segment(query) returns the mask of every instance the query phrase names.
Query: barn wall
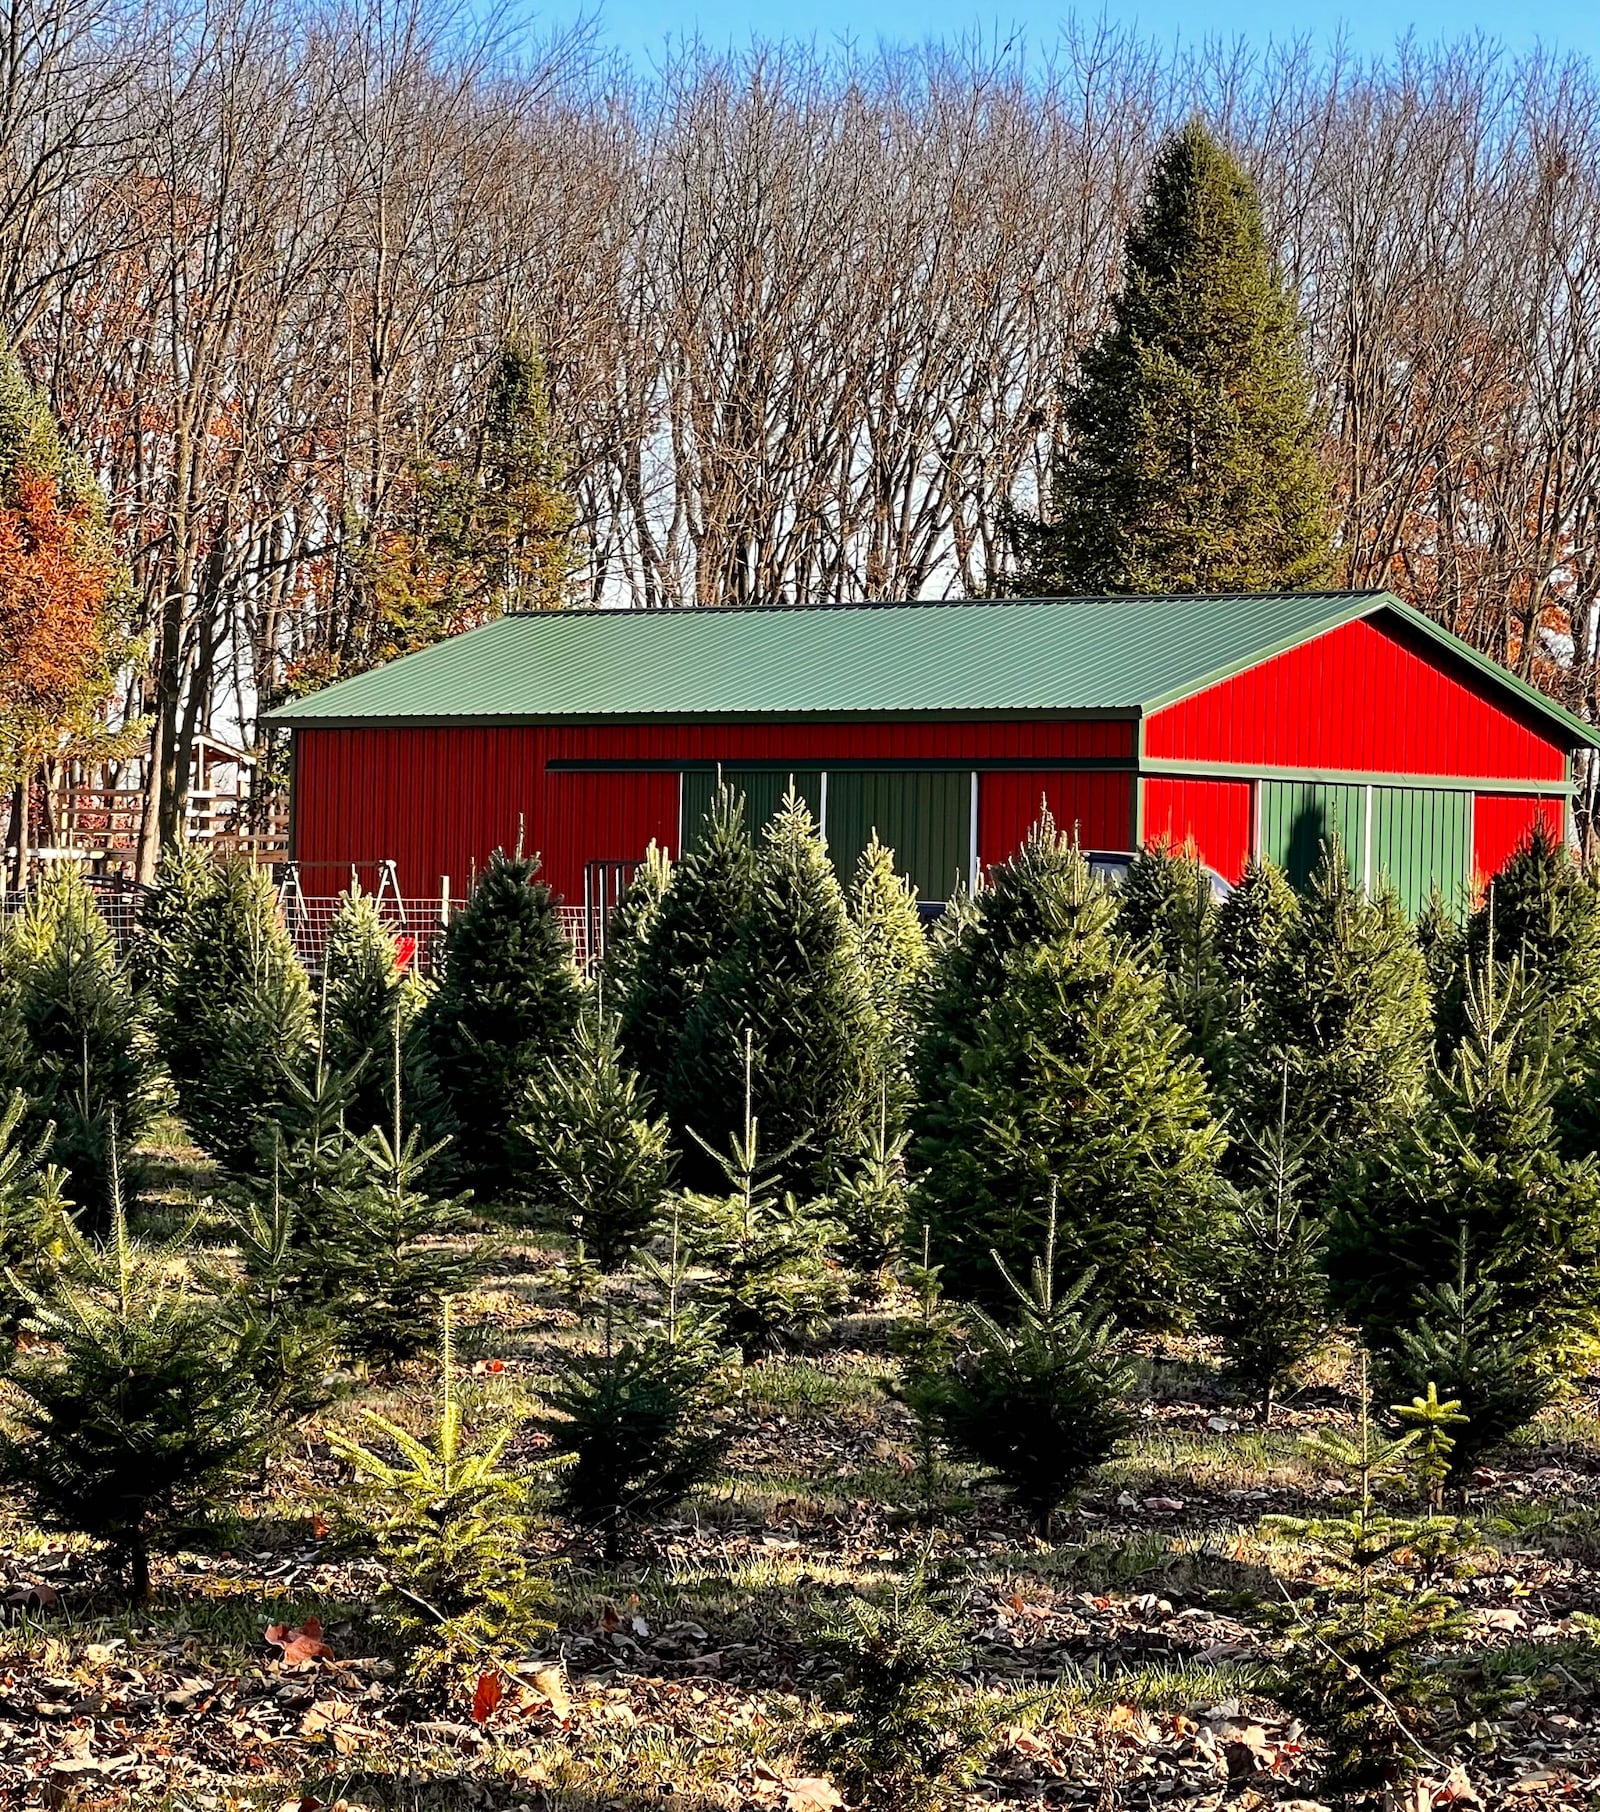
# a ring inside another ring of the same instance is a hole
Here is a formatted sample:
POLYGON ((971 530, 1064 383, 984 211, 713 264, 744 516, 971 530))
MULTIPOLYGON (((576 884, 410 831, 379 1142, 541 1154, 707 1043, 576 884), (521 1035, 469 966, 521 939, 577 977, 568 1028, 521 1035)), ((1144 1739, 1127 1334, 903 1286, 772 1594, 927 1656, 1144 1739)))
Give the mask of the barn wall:
POLYGON ((920 760, 1131 759, 1135 750, 1135 724, 1130 720, 1050 720, 911 722, 888 720, 843 723, 653 724, 561 726, 544 732, 550 761, 721 761, 729 764, 781 760, 811 769, 845 761, 907 762, 920 760))
POLYGON ((1201 859, 1231 882, 1238 882, 1251 851, 1252 827, 1252 788, 1249 781, 1169 778, 1154 775, 1143 782, 1143 839, 1148 842, 1164 839, 1178 848, 1192 841, 1201 859))
MULTIPOLYGON (((590 860, 636 861, 650 841, 679 854, 679 778, 676 771, 550 769, 547 763, 793 763, 797 772, 840 763, 1133 760, 1136 730, 1130 721, 1034 720, 1008 722, 975 720, 949 723, 733 724, 448 728, 303 729, 296 731, 294 845, 308 893, 336 892, 346 884, 350 864, 396 860, 403 894, 432 898, 445 874, 458 898, 495 847, 514 847, 520 830, 525 848, 542 854, 546 879, 574 905, 583 899, 584 864, 590 860)), ((981 860, 1001 860, 1023 836, 1045 791, 1064 826, 1080 820, 1084 843, 1125 847, 1131 838, 1131 774, 1043 770, 984 775, 984 785, 995 781, 993 826, 982 834, 981 860)))
POLYGON ((294 849, 308 894, 337 892, 346 884, 348 863, 395 859, 402 891, 410 897, 432 897, 446 874, 457 897, 466 892, 471 874, 496 846, 515 847, 521 818, 528 847, 538 848, 542 802, 542 772, 537 731, 514 729, 306 729, 295 732, 294 849))
POLYGON ((1481 792, 1474 799, 1472 836, 1473 842, 1473 873, 1476 880, 1487 880, 1496 875, 1538 822, 1542 822, 1557 839, 1564 835, 1565 802, 1557 798, 1481 792))
POLYGON ((1076 835, 1083 848, 1122 849, 1132 848, 1134 776, 1127 772, 1002 771, 980 772, 979 781, 978 847, 981 866, 986 868, 1007 859, 1024 840, 1040 812, 1041 801, 1047 804, 1061 832, 1076 835))
POLYGON ((1489 700, 1488 687, 1465 667, 1448 672, 1437 646, 1412 642, 1404 633, 1361 618, 1150 716, 1145 725, 1144 753, 1151 759, 1338 772, 1381 773, 1560 781, 1566 776, 1565 752, 1528 720, 1489 700))

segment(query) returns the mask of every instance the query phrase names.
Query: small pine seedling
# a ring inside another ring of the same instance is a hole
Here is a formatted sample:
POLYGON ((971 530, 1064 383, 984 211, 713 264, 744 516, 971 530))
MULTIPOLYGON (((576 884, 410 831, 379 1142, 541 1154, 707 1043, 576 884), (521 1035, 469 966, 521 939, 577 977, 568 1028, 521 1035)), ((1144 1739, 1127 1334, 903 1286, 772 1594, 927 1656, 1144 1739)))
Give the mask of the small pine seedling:
POLYGON ((1087 1301, 1095 1276, 1090 1271, 1058 1294, 1054 1276, 1055 1200, 1052 1194, 1045 1251, 1034 1263, 1030 1286, 1021 1285, 996 1254, 995 1261, 1013 1298, 1014 1326, 1007 1326, 977 1308, 969 1311, 970 1344, 928 1398, 928 1409, 946 1441, 997 1476, 1047 1540, 1055 1510, 1112 1454, 1133 1424, 1125 1403, 1134 1383, 1131 1368, 1112 1350, 1118 1331, 1111 1317, 1087 1301))
POLYGON ((1469 1418, 1460 1412, 1460 1402, 1453 1399, 1441 1402, 1435 1384, 1430 1380, 1425 1393, 1414 1398, 1411 1403, 1392 1405, 1392 1412, 1403 1427, 1415 1432, 1414 1471, 1418 1491, 1434 1515, 1442 1509, 1443 1492, 1450 1472, 1457 1431, 1468 1424, 1469 1418))
POLYGON ((684 1243, 691 1258, 710 1274, 703 1287, 703 1299, 747 1360, 778 1346, 786 1336, 816 1327, 844 1296, 838 1273, 828 1263, 827 1250, 837 1228, 819 1204, 800 1204, 790 1192, 778 1193, 760 1150, 758 1127, 752 1111, 752 1044, 748 1031, 745 1040, 744 1134, 732 1136, 727 1156, 704 1149, 721 1164, 729 1186, 726 1195, 685 1194, 681 1208, 684 1243))
POLYGON ((347 1436, 330 1432, 329 1442, 353 1467, 357 1488, 354 1499, 333 1506, 348 1539, 375 1548, 385 1575, 384 1614, 410 1651, 412 1676, 425 1681, 474 1674, 505 1662, 549 1632, 547 1584, 529 1565, 525 1549, 531 1526, 528 1482, 501 1465, 513 1429, 508 1426, 476 1447, 465 1440, 455 1378, 452 1304, 447 1300, 441 1312, 440 1410, 432 1438, 421 1439, 374 1411, 364 1411, 366 1422, 398 1456, 394 1460, 347 1436))
POLYGON ((921 1569, 884 1599, 851 1598, 838 1608, 819 1610, 815 1633, 818 1646, 837 1668, 825 1697, 843 1719, 814 1744, 816 1759, 864 1812, 929 1812, 954 1803, 975 1772, 992 1739, 993 1723, 960 1695, 954 1676, 967 1655, 960 1622, 931 1601, 921 1569))
POLYGON ((1334 1792, 1357 1794, 1393 1788, 1420 1768, 1437 1766, 1427 1742, 1444 1732, 1457 1708, 1434 1657, 1464 1634, 1470 1623, 1455 1598, 1428 1585, 1421 1576, 1464 1550, 1464 1539, 1451 1525, 1396 1518, 1378 1507, 1377 1490, 1404 1470, 1418 1437, 1415 1428, 1390 1441, 1373 1430, 1364 1360, 1357 1434, 1325 1429, 1306 1446, 1356 1484, 1355 1502, 1347 1515, 1325 1519, 1270 1518, 1267 1525, 1303 1545, 1325 1586, 1307 1596, 1268 1608, 1280 1636, 1282 1669, 1276 1695, 1327 1745, 1324 1782, 1334 1792))

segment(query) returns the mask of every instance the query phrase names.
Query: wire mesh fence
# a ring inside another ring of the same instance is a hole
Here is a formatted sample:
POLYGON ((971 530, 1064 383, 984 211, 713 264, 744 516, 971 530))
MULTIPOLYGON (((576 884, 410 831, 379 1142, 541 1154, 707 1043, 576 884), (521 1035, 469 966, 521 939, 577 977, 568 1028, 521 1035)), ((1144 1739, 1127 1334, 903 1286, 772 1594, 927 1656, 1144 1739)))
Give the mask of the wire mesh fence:
MULTIPOLYGON (((448 908, 442 909, 439 898, 408 898, 388 894, 375 902, 378 912, 396 940, 403 965, 425 975, 433 973, 442 956, 448 908)), ((312 896, 286 889, 281 891, 281 908, 285 924, 302 964, 312 973, 320 972, 332 926, 342 903, 340 896, 312 896)), ((574 958, 580 967, 587 967, 594 944, 589 913, 584 908, 560 906, 555 909, 562 929, 573 948, 574 958)))
MULTIPOLYGON (((451 903, 437 898, 408 898, 385 892, 374 903, 397 942, 403 966, 425 975, 433 973, 441 957, 451 903)), ((320 972, 332 926, 342 903, 342 895, 307 895, 292 877, 278 883, 279 910, 300 961, 314 974, 320 972)), ((124 953, 139 935, 143 902, 150 889, 123 877, 86 877, 119 951, 124 953)), ((580 968, 586 968, 601 948, 593 910, 581 906, 557 906, 556 915, 580 968)), ((26 908, 28 893, 11 890, 0 896, 0 912, 6 922, 26 908)))

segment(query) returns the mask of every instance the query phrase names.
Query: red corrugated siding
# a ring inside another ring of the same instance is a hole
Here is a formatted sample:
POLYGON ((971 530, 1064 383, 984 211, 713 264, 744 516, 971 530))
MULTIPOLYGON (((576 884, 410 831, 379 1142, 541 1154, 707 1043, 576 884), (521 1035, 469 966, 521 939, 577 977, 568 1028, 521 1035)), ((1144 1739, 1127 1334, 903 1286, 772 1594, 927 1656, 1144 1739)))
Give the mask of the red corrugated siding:
POLYGON ((294 843, 296 856, 306 866, 307 891, 335 891, 345 884, 337 865, 390 857, 397 862, 401 889, 409 897, 433 896, 445 874, 459 898, 495 846, 515 847, 521 820, 527 848, 539 848, 542 767, 536 730, 464 729, 305 730, 296 733, 294 843))
POLYGON ((1474 798, 1473 821, 1473 866, 1475 881, 1485 881, 1496 875, 1541 820, 1558 839, 1564 834, 1565 802, 1557 798, 1483 792, 1474 798))
MULTIPOLYGON (((584 726, 554 729, 517 728, 307 729, 296 733, 294 841, 309 892, 336 891, 345 885, 350 864, 394 859, 407 897, 432 897, 446 874, 458 898, 496 846, 514 847, 520 828, 525 848, 540 852, 551 887, 573 903, 581 901, 584 863, 593 859, 637 860, 652 839, 677 854, 678 782, 674 772, 547 773, 546 761, 792 761, 812 768, 836 761, 1130 759, 1135 741, 1130 721, 1034 721, 1010 722, 584 726)), ((1010 852, 1035 816, 1042 786, 1066 823, 1082 818, 1085 842, 1125 843, 1131 831, 1130 775, 998 774, 1025 803, 983 845, 986 861, 1010 852)))
POLYGON ((1164 838, 1177 848, 1192 842, 1200 858, 1231 882, 1238 882, 1250 853, 1252 834, 1251 784, 1246 781, 1193 780, 1152 777, 1144 780, 1144 840, 1149 843, 1164 838))
POLYGON ((1150 758, 1302 769, 1557 780, 1565 777, 1565 753, 1529 722, 1511 713, 1465 678, 1445 669, 1437 656, 1401 640, 1400 634, 1364 619, 1343 626, 1149 717, 1144 748, 1150 758))
POLYGON ((979 773, 979 860, 985 869, 1010 857, 1040 815, 1041 801, 1047 804, 1059 828, 1069 835, 1075 832, 1083 848, 1130 848, 1133 835, 1133 775, 1123 772, 1006 771, 979 773))
POLYGON ((898 761, 984 759, 1132 758, 1136 726, 1129 720, 983 720, 940 722, 905 722, 887 719, 852 723, 650 724, 559 727, 546 731, 548 760, 793 761, 811 767, 844 760, 898 761))
POLYGON ((543 813, 540 822, 540 845, 550 886, 574 903, 582 901, 584 864, 588 860, 637 861, 652 840, 675 857, 679 838, 679 779, 677 773, 553 773, 545 773, 543 813))

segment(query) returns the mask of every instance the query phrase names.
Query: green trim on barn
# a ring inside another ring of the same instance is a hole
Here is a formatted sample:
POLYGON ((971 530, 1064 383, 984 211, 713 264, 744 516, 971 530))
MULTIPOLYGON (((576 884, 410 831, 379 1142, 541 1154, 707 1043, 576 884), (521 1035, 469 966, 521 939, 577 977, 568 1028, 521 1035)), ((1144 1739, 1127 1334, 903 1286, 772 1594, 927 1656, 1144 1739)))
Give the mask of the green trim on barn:
POLYGON ((1465 777, 1426 773, 1402 773, 1391 770, 1363 770, 1355 771, 1285 768, 1229 763, 1204 763, 1140 758, 1139 773, 1144 777, 1202 778, 1299 782, 1334 785, 1416 786, 1473 793, 1484 792, 1523 795, 1570 796, 1575 789, 1572 780, 1534 780, 1517 777, 1465 777))

